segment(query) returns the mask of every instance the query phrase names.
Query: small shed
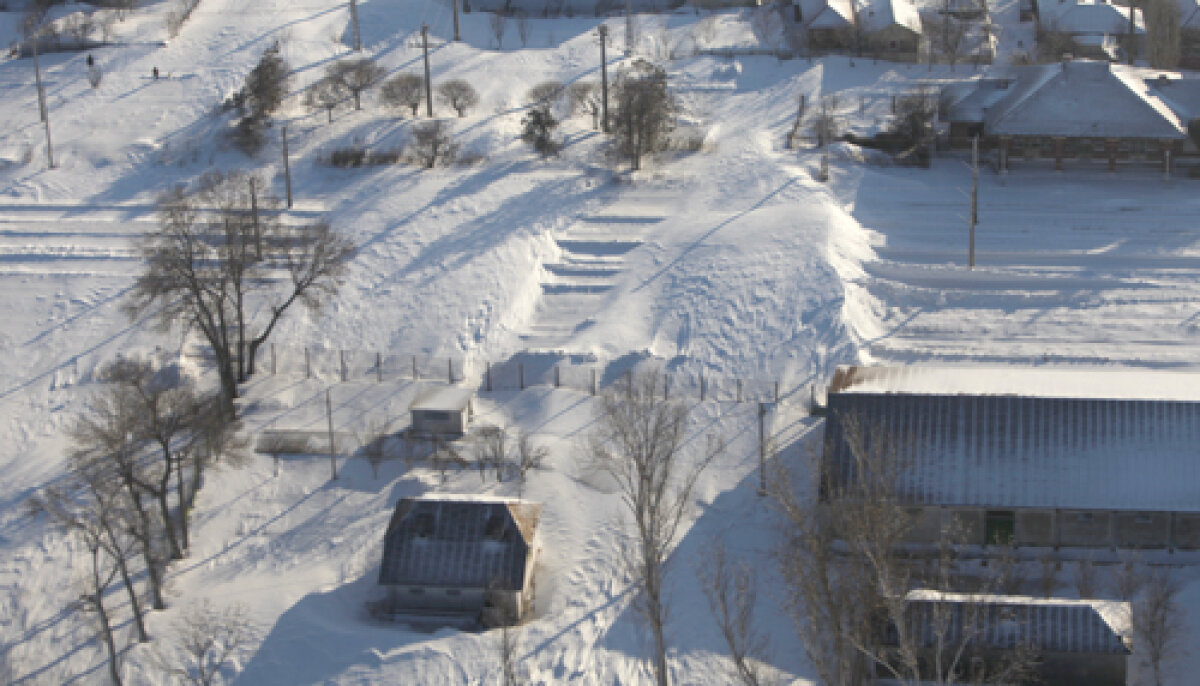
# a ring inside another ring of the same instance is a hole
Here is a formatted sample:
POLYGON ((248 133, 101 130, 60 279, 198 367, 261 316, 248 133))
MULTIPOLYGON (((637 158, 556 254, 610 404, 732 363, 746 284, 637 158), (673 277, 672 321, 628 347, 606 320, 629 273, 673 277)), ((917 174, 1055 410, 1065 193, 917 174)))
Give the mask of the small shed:
MULTIPOLYGON (((957 646, 966 646, 966 657, 957 665, 968 675, 989 673, 1020 645, 1034 654, 1034 668, 1042 683, 1060 686, 1126 686, 1128 679, 1130 647, 1129 604, 1124 602, 1086 599, 1081 600, 990 594, 955 593, 921 589, 906 595, 905 615, 909 624, 910 635, 915 637, 920 666, 931 671, 923 676, 934 677, 939 636, 944 647, 941 656, 944 670, 957 646)), ((885 632, 893 641, 895 634, 885 632)))
POLYGON ((442 437, 465 435, 471 419, 473 390, 452 385, 430 389, 419 396, 410 407, 412 431, 416 434, 442 437))
POLYGON ((401 499, 386 531, 379 583, 389 591, 385 604, 388 614, 434 615, 457 623, 490 625, 519 621, 531 610, 534 594, 533 572, 539 550, 537 530, 542 504, 518 499, 446 495, 401 499))

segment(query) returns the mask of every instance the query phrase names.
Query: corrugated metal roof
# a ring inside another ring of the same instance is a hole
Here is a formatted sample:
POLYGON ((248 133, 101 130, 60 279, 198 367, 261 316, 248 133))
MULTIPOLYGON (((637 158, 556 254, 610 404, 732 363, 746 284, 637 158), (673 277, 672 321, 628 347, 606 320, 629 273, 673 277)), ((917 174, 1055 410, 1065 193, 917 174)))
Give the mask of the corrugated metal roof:
POLYGON ((962 641, 965 626, 967 636, 975 635, 974 642, 982 647, 1005 650, 1023 644, 1031 646, 1041 652, 1076 653, 1126 654, 1130 652, 1122 639, 1125 630, 1110 623, 1109 617, 1128 614, 1127 603, 1102 601, 1108 606, 1126 606, 1124 611, 1108 607, 1103 613, 1095 601, 1040 599, 1015 596, 956 594, 921 590, 910 593, 907 597, 906 611, 915 635, 927 646, 935 645, 939 628, 944 628, 947 643, 956 644, 962 641))
POLYGON ((873 441, 887 441, 897 474, 897 496, 912 504, 994 507, 1200 512, 1200 403, 1192 402, 971 395, 940 395, 832 392, 829 397, 829 414, 825 427, 827 467, 836 484, 852 483, 854 457, 847 442, 848 432, 859 431, 873 441))
POLYGON ((480 588, 498 587, 513 590, 525 588, 524 572, 542 505, 526 501, 407 498, 398 504, 386 534, 379 583, 386 584, 480 588))

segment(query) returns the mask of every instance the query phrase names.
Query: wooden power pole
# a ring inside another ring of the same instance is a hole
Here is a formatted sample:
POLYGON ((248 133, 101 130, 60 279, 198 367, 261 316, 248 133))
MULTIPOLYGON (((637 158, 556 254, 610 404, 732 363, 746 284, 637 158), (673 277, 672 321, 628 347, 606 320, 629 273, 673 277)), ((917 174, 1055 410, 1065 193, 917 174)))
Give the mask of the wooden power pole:
POLYGON ((608 92, 606 58, 606 47, 608 32, 608 26, 602 23, 599 28, 601 55, 602 89, 601 116, 601 127, 603 132, 609 132, 608 109, 608 92))
POLYGON ((978 137, 977 135, 972 138, 972 183, 969 224, 970 231, 969 244, 969 268, 973 268, 975 264, 975 231, 978 219, 978 187, 979 183, 978 160, 978 137))
POLYGON ((293 208, 293 199, 289 157, 287 131, 287 126, 282 126, 281 128, 283 161, 284 165, 286 194, 286 204, 288 209, 293 208))
POLYGON ((433 118, 431 87, 431 78, 429 56, 428 25, 422 25, 421 32, 422 32, 425 82, 427 110, 427 117, 433 118))
POLYGON ((354 49, 357 53, 362 51, 361 37, 358 13, 356 0, 350 0, 350 9, 352 24, 354 45, 354 49))

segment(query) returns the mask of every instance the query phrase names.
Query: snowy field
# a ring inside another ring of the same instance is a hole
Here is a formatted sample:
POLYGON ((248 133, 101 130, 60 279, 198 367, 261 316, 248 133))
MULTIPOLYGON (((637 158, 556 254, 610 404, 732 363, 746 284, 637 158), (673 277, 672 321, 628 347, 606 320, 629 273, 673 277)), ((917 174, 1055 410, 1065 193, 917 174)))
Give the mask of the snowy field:
MULTIPOLYGON (((163 2, 149 2, 114 27, 116 44, 91 51, 105 76, 96 90, 87 85, 84 53, 51 53, 40 58, 49 98, 56 168, 48 171, 29 58, 0 61, 0 348, 0 679, 28 685, 104 683, 104 654, 84 618, 68 609, 84 554, 73 541, 24 513, 26 498, 64 474, 64 427, 85 407, 97 365, 121 353, 191 349, 177 331, 164 335, 118 309, 141 266, 132 240, 153 223, 157 195, 210 169, 259 169, 284 194, 277 133, 257 158, 246 158, 222 137, 232 120, 217 108, 276 40, 293 69, 292 92, 275 126, 287 125, 296 202, 288 221, 326 217, 361 245, 338 300, 316 318, 297 310, 274 337, 280 347, 467 361, 462 370, 477 383, 487 362, 510 371, 515 360, 563 361, 597 368, 603 384, 645 360, 694 385, 701 374, 724 390, 718 401, 692 396, 691 442, 719 432, 730 446, 701 481, 674 561, 669 632, 677 683, 723 683, 723 645, 693 574, 707 540, 721 536, 760 573, 759 621, 772 638, 771 663, 802 684, 814 678, 784 613, 769 554, 772 518, 758 489, 757 405, 732 401, 735 378, 765 389, 778 380, 787 401, 770 418, 782 459, 800 459, 798 441, 821 426, 802 412, 806 390, 843 362, 968 362, 1184 367, 1196 365, 1199 182, 1142 171, 1057 173, 1018 166, 1005 178, 983 173, 976 269, 966 270, 967 173, 962 159, 939 156, 930 170, 872 166, 839 154, 829 184, 815 182, 816 151, 783 149, 800 95, 840 94, 851 128, 868 132, 886 124, 890 96, 920 81, 961 78, 972 72, 858 60, 694 57, 693 48, 778 46, 778 35, 757 36, 746 11, 642 15, 636 53, 665 63, 689 124, 704 138, 701 151, 665 157, 632 177, 603 158, 604 140, 582 116, 563 123, 563 154, 545 162, 517 139, 527 88, 544 80, 598 80, 597 18, 532 19, 525 47, 511 22, 500 48, 483 13, 463 15, 463 43, 452 43, 449 5, 411 0, 362 0, 359 4, 364 51, 392 73, 420 71, 419 26, 430 24, 433 78, 465 78, 481 92, 481 104, 461 120, 442 110, 470 162, 428 171, 398 165, 339 171, 319 162, 335 148, 361 144, 388 151, 403 143, 412 124, 367 95, 362 111, 308 112, 301 93, 333 60, 350 55, 347 5, 331 0, 203 0, 177 38, 166 40, 163 2)), ((168 571, 168 610, 150 614, 151 633, 164 634, 182 609, 205 598, 247 606, 256 640, 239 666, 246 684, 346 683, 495 684, 495 636, 446 630, 427 633, 372 622, 363 605, 374 597, 383 530, 398 498, 432 492, 515 494, 515 486, 390 462, 375 476, 361 458, 342 458, 334 482, 323 457, 286 459, 277 476, 268 457, 258 456, 247 467, 212 472, 196 506, 194 547, 168 571)), ((526 429, 553 451, 547 468, 534 474, 526 496, 546 503, 536 613, 522 634, 523 661, 535 683, 644 683, 649 637, 630 609, 628 583, 615 574, 615 548, 623 534, 618 495, 579 460, 594 419, 591 396, 577 385, 480 393, 481 421, 526 429)), ((324 391, 331 389, 337 431, 354 433, 375 417, 399 420, 420 385, 398 373, 380 383, 323 373, 310 380, 294 368, 252 380, 244 404, 247 429, 323 429, 324 391)), ((128 684, 167 683, 150 665, 151 646, 137 646, 125 655, 128 684)), ((623 19, 613 18, 610 70, 622 63, 623 19)), ((1200 583, 1192 582, 1184 596, 1200 625, 1200 583)), ((1200 651, 1193 651, 1177 673, 1196 673, 1200 651)), ((129 609, 114 598, 125 641, 129 609)))

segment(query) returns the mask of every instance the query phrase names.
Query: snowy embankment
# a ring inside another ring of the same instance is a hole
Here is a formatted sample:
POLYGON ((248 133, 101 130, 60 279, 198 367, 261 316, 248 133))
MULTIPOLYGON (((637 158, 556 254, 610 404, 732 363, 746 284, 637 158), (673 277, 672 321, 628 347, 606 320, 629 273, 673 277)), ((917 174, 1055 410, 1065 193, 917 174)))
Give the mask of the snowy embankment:
MULTIPOLYGON (((984 183, 979 269, 968 275, 959 266, 962 167, 940 160, 932 171, 871 168, 835 157, 832 184, 815 183, 813 150, 784 151, 799 94, 841 93, 850 126, 865 132, 886 123, 891 95, 917 80, 955 76, 943 71, 835 58, 812 61, 686 57, 665 62, 686 114, 704 140, 701 152, 670 156, 620 184, 603 155, 604 140, 582 116, 566 121, 560 158, 544 162, 517 140, 526 90, 541 80, 598 80, 596 18, 530 19, 526 48, 511 23, 499 50, 485 14, 463 15, 463 43, 452 43, 449 6, 400 0, 359 1, 364 51, 392 73, 420 71, 419 27, 431 24, 433 79, 464 78, 480 90, 481 104, 464 119, 447 116, 468 163, 426 171, 398 165, 338 171, 320 162, 334 149, 359 145, 390 151, 403 143, 412 124, 368 97, 362 111, 308 112, 301 91, 348 51, 348 7, 332 1, 204 0, 178 36, 163 44, 164 2, 141 8, 115 29, 119 44, 93 52, 105 75, 98 89, 89 88, 82 54, 43 55, 58 167, 47 171, 29 59, 0 62, 0 112, 11 125, 0 140, 0 335, 0 437, 0 635, 7 678, 23 683, 91 683, 103 680, 102 653, 84 617, 67 610, 80 549, 21 509, 27 496, 64 474, 64 427, 85 406, 95 366, 119 353, 185 348, 179 332, 164 335, 118 311, 140 263, 129 241, 152 222, 155 195, 210 169, 259 169, 283 195, 278 135, 250 160, 221 136, 231 118, 216 109, 275 40, 294 70, 293 91, 275 125, 287 125, 296 202, 291 222, 325 216, 362 245, 337 301, 316 317, 297 311, 275 335, 279 347, 462 358, 499 365, 528 349, 595 365, 609 381, 635 361, 650 359, 687 380, 702 374, 727 389, 722 402, 693 403, 691 441, 719 431, 731 445, 697 487, 695 511, 676 555, 670 627, 675 675, 680 683, 722 683, 722 645, 691 571, 709 537, 720 534, 761 573, 760 620, 774 642, 773 664, 799 678, 812 678, 789 628, 771 570, 769 512, 757 494, 757 405, 731 402, 732 379, 780 381, 785 395, 826 378, 832 366, 865 353, 878 360, 980 358, 1024 361, 1052 342, 1077 349, 1102 332, 1090 359, 1141 360, 1140 337, 1175 336, 1160 362, 1186 358, 1189 343, 1172 318, 1190 292, 1182 269, 1161 254, 1191 246, 1185 226, 1156 243, 1155 234, 1122 235, 1121 213, 1095 212, 1096 225, 1056 239, 1019 213, 1030 196, 1050 210, 1068 196, 1038 178, 984 183), (1081 297, 1112 317, 1071 315, 1081 297), (985 236, 993 211, 1013 228, 985 236), (1080 267, 1083 256, 1104 255, 1109 266, 1080 267), (1052 243, 1016 249, 1029 235, 1052 243), (992 345, 997 326, 1012 332, 992 345), (1147 301, 1159 315, 1139 317, 1147 301)), ((425 467, 386 464, 376 478, 361 458, 344 459, 335 482, 323 458, 286 460, 280 475, 259 455, 247 467, 214 470, 197 504, 194 548, 169 570, 169 610, 152 613, 151 632, 162 637, 183 608, 203 598, 247 606, 256 638, 242 665, 245 683, 490 683, 496 675, 494 636, 446 631, 426 635, 367 619, 385 523, 399 497, 432 491, 514 493, 472 472, 452 473, 446 482, 425 467)), ((542 387, 482 394, 482 421, 524 428, 553 450, 548 468, 533 475, 527 495, 546 503, 536 617, 523 632, 524 663, 541 683, 636 683, 645 679, 646 636, 630 610, 628 584, 615 573, 620 499, 579 460, 593 421, 590 395, 542 387)), ((372 418, 400 419, 416 387, 406 379, 308 379, 294 370, 253 380, 245 402, 247 428, 321 428, 324 390, 331 387, 337 431, 357 432, 372 418)), ((638 53, 655 58, 754 42, 747 12, 728 12, 713 21, 688 13, 641 16, 638 53)), ((1140 175, 1138 192, 1158 196, 1138 206, 1152 226, 1190 197, 1182 180, 1169 188, 1140 175)), ((772 416, 777 445, 799 460, 797 438, 814 428, 795 401, 772 416)), ((130 683, 165 683, 142 645, 127 654, 130 683)), ((617 67, 622 21, 613 20, 612 70, 617 67)), ((1076 197, 1076 206, 1093 205, 1113 189, 1076 197)))

